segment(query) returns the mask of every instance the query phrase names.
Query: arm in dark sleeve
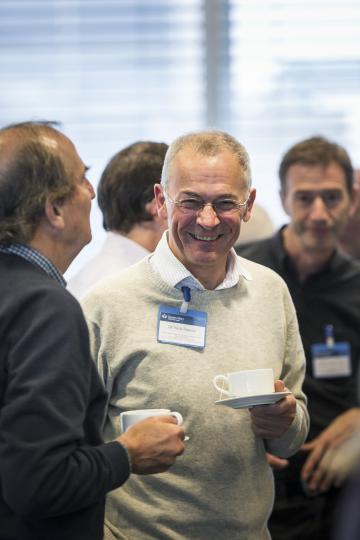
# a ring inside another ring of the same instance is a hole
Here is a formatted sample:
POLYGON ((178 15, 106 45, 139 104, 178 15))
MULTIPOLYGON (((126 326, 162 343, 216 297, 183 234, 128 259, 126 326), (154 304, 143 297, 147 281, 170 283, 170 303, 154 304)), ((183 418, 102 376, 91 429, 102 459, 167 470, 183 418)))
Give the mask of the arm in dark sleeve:
POLYGON ((9 325, 9 331, 6 337, 7 357, 5 390, 0 422, 0 461, 3 497, 16 514, 50 516, 73 512, 91 505, 104 497, 106 493, 125 482, 129 474, 129 465, 125 449, 117 442, 103 444, 99 432, 104 411, 105 393, 90 356, 87 329, 79 304, 63 289, 48 286, 38 291, 27 304, 23 305, 9 325))

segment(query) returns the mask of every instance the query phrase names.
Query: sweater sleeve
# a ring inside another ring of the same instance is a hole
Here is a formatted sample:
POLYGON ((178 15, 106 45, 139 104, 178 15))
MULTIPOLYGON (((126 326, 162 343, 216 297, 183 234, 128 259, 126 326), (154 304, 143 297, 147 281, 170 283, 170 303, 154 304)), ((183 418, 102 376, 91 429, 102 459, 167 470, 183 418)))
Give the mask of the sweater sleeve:
POLYGON ((121 485, 129 477, 129 464, 125 449, 116 441, 103 445, 100 435, 100 425, 103 417, 104 391, 90 355, 87 327, 79 305, 68 293, 59 287, 45 286, 38 289, 27 302, 22 304, 9 322, 6 337, 6 362, 7 382, 1 411, 0 430, 0 461, 3 496, 10 508, 18 514, 45 517, 74 512, 94 504, 103 498, 107 492, 121 485))
POLYGON ((310 420, 307 408, 307 399, 302 390, 302 386, 305 374, 305 357, 298 326, 296 314, 290 295, 286 290, 284 303, 288 318, 286 329, 286 344, 281 377, 285 384, 286 388, 292 392, 296 399, 296 415, 289 429, 282 437, 264 441, 267 451, 281 457, 288 457, 296 453, 304 442, 308 433, 310 420))

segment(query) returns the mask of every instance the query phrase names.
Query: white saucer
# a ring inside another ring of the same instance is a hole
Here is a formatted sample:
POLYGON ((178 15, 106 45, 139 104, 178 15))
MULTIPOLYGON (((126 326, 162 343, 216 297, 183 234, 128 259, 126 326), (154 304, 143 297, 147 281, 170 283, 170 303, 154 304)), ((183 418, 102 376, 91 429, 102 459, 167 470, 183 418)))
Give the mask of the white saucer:
POLYGON ((258 405, 273 404, 292 393, 288 391, 284 391, 282 392, 274 392, 269 394, 257 395, 241 397, 233 397, 216 401, 215 403, 218 405, 222 405, 236 409, 252 407, 258 405))

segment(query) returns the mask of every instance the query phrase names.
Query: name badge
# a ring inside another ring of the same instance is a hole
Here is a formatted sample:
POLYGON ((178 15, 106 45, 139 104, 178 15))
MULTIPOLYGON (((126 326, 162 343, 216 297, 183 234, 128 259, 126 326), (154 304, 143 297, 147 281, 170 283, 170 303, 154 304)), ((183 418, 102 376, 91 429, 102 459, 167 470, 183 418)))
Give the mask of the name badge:
POLYGON ((158 334, 157 336, 158 342, 172 344, 189 347, 204 348, 205 346, 207 319, 207 312, 190 310, 185 313, 181 313, 179 308, 164 305, 160 305, 158 316, 158 334))
POLYGON ((351 376, 351 355, 350 344, 346 342, 338 342, 330 346, 326 344, 315 344, 311 346, 313 374, 315 378, 323 378, 346 377, 351 376))

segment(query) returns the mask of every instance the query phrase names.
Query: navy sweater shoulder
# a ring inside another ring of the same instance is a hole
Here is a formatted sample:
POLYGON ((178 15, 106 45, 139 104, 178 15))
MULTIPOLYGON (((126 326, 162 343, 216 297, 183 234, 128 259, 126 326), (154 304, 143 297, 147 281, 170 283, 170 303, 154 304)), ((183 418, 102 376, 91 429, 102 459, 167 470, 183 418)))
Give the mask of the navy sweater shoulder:
POLYGON ((0 488, 0 530, 9 530, 9 538, 29 540, 101 539, 103 532, 104 502, 106 493, 122 484, 129 475, 128 461, 124 448, 116 442, 103 444, 100 433, 106 399, 105 391, 90 355, 87 327, 79 304, 64 288, 39 268, 17 256, 0 253, 0 488))

